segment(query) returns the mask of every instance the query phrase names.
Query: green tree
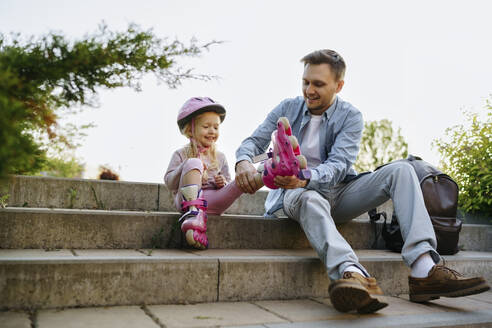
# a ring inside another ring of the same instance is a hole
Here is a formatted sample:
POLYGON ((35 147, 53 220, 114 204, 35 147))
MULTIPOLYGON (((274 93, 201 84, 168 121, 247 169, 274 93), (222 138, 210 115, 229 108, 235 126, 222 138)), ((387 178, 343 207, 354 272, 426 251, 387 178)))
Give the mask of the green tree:
POLYGON ((73 148, 70 137, 63 133, 63 128, 58 124, 59 118, 77 106, 93 106, 97 104, 97 88, 101 87, 110 89, 126 86, 139 91, 141 78, 148 72, 154 73, 158 80, 171 88, 177 87, 185 79, 210 80, 213 76, 196 74, 190 69, 185 69, 176 63, 178 59, 185 56, 199 56, 212 45, 220 42, 213 41, 205 44, 199 44, 193 38, 187 46, 180 41, 157 38, 151 30, 144 31, 132 23, 125 32, 112 32, 103 24, 96 32, 80 40, 72 41, 60 34, 50 33, 37 39, 33 37, 23 38, 18 34, 13 34, 8 37, 0 34, 0 179, 9 174, 31 174, 40 171, 46 165, 47 151, 46 144, 60 143, 73 148))
POLYGON ((362 136, 359 153, 356 161, 353 167, 359 172, 370 171, 374 170, 377 166, 390 162, 397 159, 406 158, 408 154, 408 146, 400 132, 400 128, 396 131, 393 129, 391 120, 383 119, 379 121, 368 121, 364 123, 364 130, 362 136))
POLYGON ((72 156, 67 157, 65 156, 59 156, 55 157, 47 157, 46 161, 44 162, 40 173, 47 176, 57 177, 80 178, 84 170, 84 165, 76 157, 72 156))
POLYGON ((53 139, 43 135, 35 134, 41 149, 45 151, 46 157, 39 171, 34 174, 39 175, 55 177, 80 178, 83 173, 85 164, 76 155, 76 151, 82 144, 82 140, 88 135, 84 132, 90 128, 95 127, 93 123, 82 125, 76 125, 72 123, 62 124, 58 124, 56 136, 53 139))
POLYGON ((455 179, 459 186, 459 205, 460 209, 466 212, 484 214, 490 218, 492 215, 492 105, 490 100, 487 100, 484 109, 486 119, 480 119, 480 113, 463 111, 465 118, 465 123, 459 124, 445 130, 445 138, 439 138, 433 141, 433 147, 436 147, 441 156, 441 160, 440 165, 442 169, 455 179))

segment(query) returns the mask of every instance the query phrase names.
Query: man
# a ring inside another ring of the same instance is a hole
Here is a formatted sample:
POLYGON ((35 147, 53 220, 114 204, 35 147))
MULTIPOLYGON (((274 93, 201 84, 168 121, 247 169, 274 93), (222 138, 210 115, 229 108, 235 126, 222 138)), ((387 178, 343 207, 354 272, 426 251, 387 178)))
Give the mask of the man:
POLYGON ((337 230, 335 223, 346 222, 392 198, 405 243, 402 250, 403 261, 412 269, 409 278, 410 301, 421 302, 436 299, 442 296, 454 297, 474 294, 486 291, 489 287, 483 278, 465 278, 443 265, 437 265, 441 258, 436 251, 436 239, 430 219, 426 210, 417 177, 412 167, 404 162, 393 163, 371 173, 358 175, 352 166, 357 156, 363 128, 362 114, 353 106, 337 96, 344 84, 345 62, 339 54, 332 50, 319 50, 307 55, 301 60, 304 64, 303 82, 302 86, 303 96, 285 100, 269 113, 265 121, 255 130, 251 136, 243 141, 236 154, 236 182, 240 189, 250 194, 262 187, 254 177, 256 170, 251 162, 253 157, 264 152, 270 143, 271 133, 275 130, 278 118, 284 116, 290 120, 293 133, 300 142, 302 154, 306 156, 311 173, 311 180, 300 180, 296 176, 276 177, 275 184, 281 189, 271 190, 265 204, 267 216, 282 208, 287 216, 299 222, 311 244, 326 267, 331 281, 329 291, 331 302, 336 309, 343 312, 355 310, 360 313, 371 313, 388 306, 374 295, 383 294, 376 281, 359 262, 351 247, 337 230))

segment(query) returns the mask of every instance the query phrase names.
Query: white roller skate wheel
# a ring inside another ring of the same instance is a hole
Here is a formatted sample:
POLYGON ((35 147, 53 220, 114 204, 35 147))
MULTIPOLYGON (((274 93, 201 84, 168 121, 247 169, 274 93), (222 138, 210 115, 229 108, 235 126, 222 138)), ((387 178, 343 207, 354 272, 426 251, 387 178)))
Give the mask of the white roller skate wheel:
POLYGON ((193 229, 188 229, 186 233, 186 237, 187 243, 191 246, 195 246, 196 242, 194 239, 194 233, 193 229))
POLYGON ((296 158, 298 159, 299 163, 300 169, 306 169, 307 167, 307 160, 305 156, 301 155, 297 155, 296 158))
POLYGON ((258 166, 257 170, 258 171, 256 172, 263 173, 265 169, 264 163, 262 163, 258 166))
POLYGON ((281 122, 283 124, 284 128, 286 131, 290 128, 290 124, 288 119, 285 117, 280 117, 277 122, 281 122))
POLYGON ((296 149, 299 145, 297 138, 294 136, 289 136, 289 140, 291 145, 293 149, 296 149))

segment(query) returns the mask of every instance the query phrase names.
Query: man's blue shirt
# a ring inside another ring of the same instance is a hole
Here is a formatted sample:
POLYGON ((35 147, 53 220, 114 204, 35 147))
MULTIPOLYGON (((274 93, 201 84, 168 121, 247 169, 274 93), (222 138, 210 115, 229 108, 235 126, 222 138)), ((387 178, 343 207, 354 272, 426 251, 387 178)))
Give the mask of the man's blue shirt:
MULTIPOLYGON (((322 115, 322 122, 320 126, 319 139, 321 164, 311 170, 311 178, 306 188, 319 191, 323 193, 339 183, 353 179, 357 174, 352 166, 357 156, 363 128, 363 119, 360 111, 337 96, 334 102, 322 115)), ((302 96, 282 101, 279 105, 270 112, 264 122, 254 131, 252 135, 243 141, 236 153, 236 163, 243 160, 251 161, 252 157, 264 153, 270 144, 272 132, 277 128, 277 121, 279 117, 287 116, 292 128, 292 133, 301 142, 303 133, 311 117, 302 96)), ((283 208, 283 198, 284 188, 270 191, 265 203, 266 216, 272 216, 274 212, 283 208)))

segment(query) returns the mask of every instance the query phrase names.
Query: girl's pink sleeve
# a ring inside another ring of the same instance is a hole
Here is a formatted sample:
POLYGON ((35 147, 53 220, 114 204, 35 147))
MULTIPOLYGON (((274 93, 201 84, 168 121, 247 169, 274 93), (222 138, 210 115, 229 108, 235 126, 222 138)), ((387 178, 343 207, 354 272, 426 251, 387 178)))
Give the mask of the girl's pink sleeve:
POLYGON ((221 157, 221 163, 220 172, 225 178, 228 184, 229 183, 231 182, 231 178, 230 174, 227 160, 224 154, 222 153, 220 153, 221 157))
POLYGON ((174 191, 178 189, 183 167, 184 160, 182 156, 179 151, 175 151, 173 154, 171 159, 164 177, 164 183, 170 190, 174 191))

